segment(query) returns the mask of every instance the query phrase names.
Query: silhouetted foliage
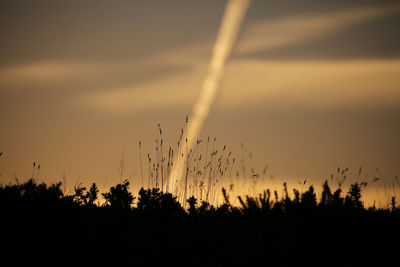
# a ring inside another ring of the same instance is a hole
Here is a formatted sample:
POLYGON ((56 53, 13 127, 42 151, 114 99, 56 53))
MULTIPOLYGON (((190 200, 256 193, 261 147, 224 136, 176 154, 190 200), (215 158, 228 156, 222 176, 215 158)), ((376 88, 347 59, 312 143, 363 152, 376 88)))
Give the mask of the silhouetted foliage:
POLYGON ((196 215, 197 213, 197 209, 196 207, 197 203, 197 199, 193 196, 191 197, 187 200, 187 201, 189 205, 188 211, 189 215, 196 215))
POLYGON ((61 187, 61 182, 47 186, 45 183, 37 184, 34 179, 29 179, 26 183, 21 184, 17 181, 17 185, 9 185, 0 188, 0 199, 1 205, 13 204, 30 205, 28 206, 37 205, 53 205, 58 203, 62 200, 64 196, 61 187))
MULTIPOLYGON (((157 265, 177 254, 184 264, 189 262, 204 266, 212 263, 220 266, 253 265, 268 261, 268 265, 289 266, 311 266, 313 262, 308 255, 316 255, 331 259, 329 265, 336 265, 345 262, 352 266, 360 265, 362 258, 354 256, 373 248, 371 255, 378 257, 380 261, 389 255, 396 255, 396 246, 389 245, 391 241, 400 237, 398 229, 400 215, 395 196, 392 197, 389 209, 379 209, 375 207, 365 208, 362 202, 362 188, 366 185, 353 183, 345 196, 341 196, 341 189, 331 190, 327 181, 323 185, 319 202, 313 186, 309 186, 308 190, 302 193, 295 188, 291 196, 285 183, 282 196, 268 189, 257 196, 239 196, 239 206, 233 205, 226 190, 222 189, 223 203, 216 207, 205 201, 200 202, 193 196, 187 200, 188 210, 184 209, 172 194, 163 192, 158 188, 140 189, 137 204, 133 202, 135 198, 129 190, 129 182, 125 181, 110 188, 109 192, 103 193, 105 204, 97 203, 98 190, 95 183, 88 189, 79 185, 71 195, 63 195, 60 183, 48 185, 30 180, 12 185, 0 186, 0 210, 4 232, 0 244, 6 256, 15 250, 19 253, 35 253, 39 260, 35 261, 33 257, 26 257, 27 263, 14 265, 30 265, 34 262, 40 263, 50 259, 39 255, 54 255, 53 265, 60 261, 60 252, 70 255, 77 255, 76 249, 80 249, 79 257, 89 257, 91 262, 98 260, 98 264, 107 259, 115 265, 119 261, 130 264, 133 258, 138 265, 157 265), (101 245, 107 250, 100 250, 101 245), (330 258, 333 252, 336 257, 330 258)), ((24 260, 14 256, 13 261, 24 260)))
POLYGON ((94 206, 95 204, 95 200, 97 200, 97 195, 99 191, 96 184, 94 182, 88 191, 87 189, 86 191, 86 187, 81 187, 79 184, 78 186, 74 188, 74 193, 73 198, 75 202, 79 205, 90 206, 94 206))
MULTIPOLYGON (((126 179, 122 184, 118 184, 114 187, 111 187, 109 192, 105 193, 102 194, 104 198, 106 201, 105 205, 107 206, 109 205, 114 208, 125 210, 129 210, 130 209, 134 199, 131 192, 128 191, 129 183, 126 179)), ((97 190, 93 189, 93 193, 97 190)), ((97 191, 96 194, 97 196, 97 191)))
POLYGON ((141 212, 157 214, 163 213, 169 215, 181 215, 185 213, 185 212, 181 205, 174 196, 170 193, 165 193, 161 192, 159 188, 155 188, 146 190, 142 188, 140 188, 137 206, 137 210, 141 212))
POLYGON ((320 204, 322 206, 327 206, 332 204, 333 195, 332 194, 330 188, 328 184, 328 181, 324 181, 326 182, 323 185, 323 189, 320 204))
POLYGON ((354 183, 355 184, 351 184, 348 194, 345 199, 345 205, 350 208, 359 209, 359 210, 363 208, 363 204, 361 201, 361 196, 362 184, 354 183))
POLYGON ((391 198, 390 206, 392 214, 398 214, 400 211, 400 207, 397 206, 396 198, 397 197, 393 196, 391 198))
POLYGON ((316 207, 317 203, 316 194, 315 194, 313 186, 311 186, 310 185, 309 190, 302 194, 301 201, 302 206, 307 209, 312 209, 316 207))

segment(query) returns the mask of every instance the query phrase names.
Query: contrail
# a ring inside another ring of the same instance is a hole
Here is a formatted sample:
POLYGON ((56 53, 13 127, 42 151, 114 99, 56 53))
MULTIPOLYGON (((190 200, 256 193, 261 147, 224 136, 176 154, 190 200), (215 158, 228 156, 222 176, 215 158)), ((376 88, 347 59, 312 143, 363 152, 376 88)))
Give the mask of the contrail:
MULTIPOLYGON (((250 1, 251 0, 229 0, 226 6, 216 42, 215 43, 213 49, 213 55, 211 60, 206 78, 203 83, 198 99, 192 110, 190 121, 188 122, 186 131, 184 137, 187 144, 182 144, 189 148, 193 147, 194 142, 196 142, 204 122, 208 115, 221 81, 224 70, 226 60, 232 48, 238 33, 250 1)), ((188 151, 180 146, 178 153, 176 153, 173 167, 169 177, 170 184, 173 185, 176 179, 183 178, 183 175, 186 170, 185 165, 188 151), (183 160, 178 160, 182 155, 183 153, 183 160)))

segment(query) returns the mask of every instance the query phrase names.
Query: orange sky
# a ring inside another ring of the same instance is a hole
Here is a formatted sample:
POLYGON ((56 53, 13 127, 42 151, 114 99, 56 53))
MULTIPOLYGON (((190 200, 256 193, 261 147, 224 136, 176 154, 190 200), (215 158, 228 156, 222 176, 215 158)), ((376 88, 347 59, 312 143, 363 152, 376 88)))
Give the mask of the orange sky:
MULTIPOLYGON (((26 2, 2 1, 0 11, 0 112, 1 116, 0 145, 0 182, 5 183, 17 177, 23 180, 31 176, 33 160, 41 164, 40 180, 56 182, 65 174, 71 187, 78 181, 85 183, 94 181, 107 187, 119 181, 118 169, 121 153, 125 151, 127 177, 134 180, 139 177, 137 141, 142 140, 144 154, 153 153, 158 122, 162 126, 166 144, 175 146, 186 117, 195 102, 205 75, 226 1, 161 1, 70 1, 66 2, 44 1, 26 2)), ((391 184, 399 173, 400 159, 400 38, 398 31, 400 24, 400 1, 265 1, 252 1, 226 70, 222 85, 201 136, 216 136, 220 147, 225 145, 239 158, 241 154, 240 142, 253 154, 251 165, 260 171, 268 163, 270 174, 280 181, 296 181, 306 178, 318 184, 340 166, 350 168, 354 177, 360 165, 368 174, 368 180, 378 175, 381 179, 376 185, 391 184)))

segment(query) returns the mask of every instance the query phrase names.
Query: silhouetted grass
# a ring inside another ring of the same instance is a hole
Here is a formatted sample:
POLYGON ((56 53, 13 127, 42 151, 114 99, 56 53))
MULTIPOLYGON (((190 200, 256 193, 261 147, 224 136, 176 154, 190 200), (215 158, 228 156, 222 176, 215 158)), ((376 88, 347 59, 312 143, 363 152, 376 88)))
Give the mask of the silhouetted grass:
MULTIPOLYGON (((71 193, 66 193, 66 179, 64 174, 61 182, 53 184, 37 183, 40 167, 33 162, 32 178, 25 182, 0 186, 0 209, 2 234, 0 240, 1 266, 64 265, 89 265, 198 266, 362 266, 376 262, 381 266, 397 266, 398 241, 400 236, 400 210, 395 194, 395 183, 390 205, 385 208, 363 205, 362 194, 367 185, 367 176, 360 167, 357 179, 345 190, 345 183, 348 179, 348 168, 338 168, 329 181, 325 181, 319 194, 306 180, 299 182, 300 188, 289 189, 287 184, 283 182, 282 193, 268 188, 257 195, 254 191, 260 177, 266 177, 268 165, 259 174, 251 167, 252 153, 241 143, 242 155, 238 160, 225 147, 218 149, 215 138, 208 137, 205 143, 198 139, 194 148, 189 148, 182 128, 176 151, 169 146, 167 159, 164 155, 162 128, 158 125, 155 153, 154 157, 147 153, 148 166, 142 167, 142 142, 139 142, 139 155, 141 188, 137 193, 130 190, 130 183, 125 178, 125 158, 122 152, 119 169, 121 182, 100 194, 95 182, 88 188, 76 185, 71 193), (172 181, 168 180, 173 164, 181 164, 186 167, 183 177, 177 177, 172 181), (237 183, 240 179, 247 179, 251 185, 245 188, 235 185, 235 172, 237 183), (200 151, 200 143, 206 146, 204 155, 200 151)), ((378 170, 370 182, 374 183, 380 179, 378 170)))
POLYGON ((187 199, 188 206, 186 210, 173 194, 162 192, 159 188, 141 189, 136 200, 130 191, 128 180, 114 186, 102 194, 105 202, 99 203, 97 186, 93 183, 89 189, 77 186, 72 194, 65 195, 61 189, 62 183, 47 185, 31 179, 26 182, 0 186, 0 209, 2 229, 1 248, 3 262, 10 260, 13 265, 56 264, 88 265, 110 263, 114 265, 126 264, 150 266, 171 264, 176 265, 206 265, 231 266, 240 264, 246 266, 305 266, 315 265, 356 266, 371 260, 379 260, 383 266, 393 259, 398 247, 391 241, 398 242, 399 236, 400 208, 393 196, 390 208, 365 207, 361 200, 363 184, 353 183, 345 194, 340 189, 332 190, 327 181, 323 186, 321 196, 318 198, 312 185, 304 192, 294 189, 292 198, 285 183, 281 197, 276 191, 272 194, 268 189, 257 196, 239 197, 240 206, 233 206, 226 190, 222 191, 224 202, 216 206, 192 196, 187 199))

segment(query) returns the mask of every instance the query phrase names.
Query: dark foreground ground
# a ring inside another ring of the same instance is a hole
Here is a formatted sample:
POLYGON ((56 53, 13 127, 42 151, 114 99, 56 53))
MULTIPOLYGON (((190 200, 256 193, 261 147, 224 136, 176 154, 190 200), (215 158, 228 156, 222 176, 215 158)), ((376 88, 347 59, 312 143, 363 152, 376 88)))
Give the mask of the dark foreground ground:
POLYGON ((290 199, 288 194, 273 199, 268 191, 257 198, 248 197, 240 200, 242 206, 238 208, 232 207, 227 196, 224 205, 216 208, 191 198, 185 211, 171 194, 164 194, 156 189, 139 191, 139 199, 134 200, 128 189, 128 183, 115 186, 104 196, 107 202, 100 206, 94 204, 97 194, 93 187, 89 190, 83 189, 70 196, 64 196, 60 189, 60 184, 48 186, 30 181, 24 184, 3 186, 0 190, 1 234, 0 244, 1 266, 41 266, 45 265, 60 266, 93 265, 128 266, 375 266, 400 266, 400 212, 394 201, 391 209, 363 208, 361 200, 361 187, 353 187, 342 197, 339 191, 331 192, 326 187, 318 202, 312 187, 302 195, 294 191, 294 197, 290 199))

